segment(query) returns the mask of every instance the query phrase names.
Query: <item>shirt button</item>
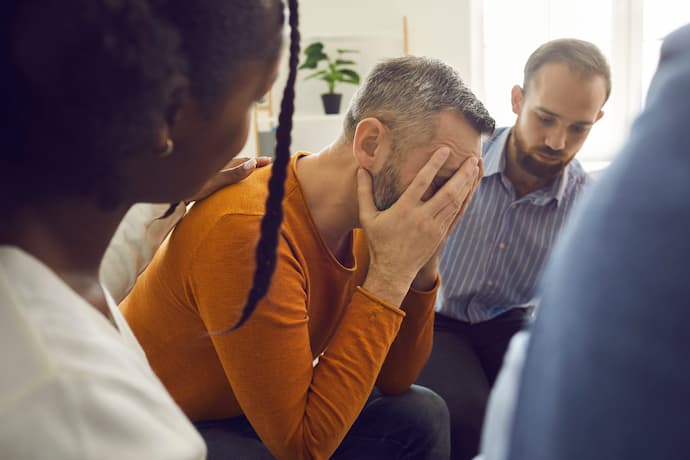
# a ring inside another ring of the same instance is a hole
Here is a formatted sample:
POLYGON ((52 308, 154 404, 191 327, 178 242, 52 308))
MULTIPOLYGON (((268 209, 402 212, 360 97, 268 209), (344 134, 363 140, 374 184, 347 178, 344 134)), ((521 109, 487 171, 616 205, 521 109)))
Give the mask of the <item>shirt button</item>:
POLYGON ((488 282, 487 280, 487 285, 490 286, 494 285, 493 284, 493 283, 490 279, 488 282))
POLYGON ((505 245, 502 241, 500 244, 499 242, 499 247, 500 249, 504 249, 505 247, 505 245))
POLYGON ((517 204, 513 204, 509 207, 512 209, 516 209, 517 208, 517 204))

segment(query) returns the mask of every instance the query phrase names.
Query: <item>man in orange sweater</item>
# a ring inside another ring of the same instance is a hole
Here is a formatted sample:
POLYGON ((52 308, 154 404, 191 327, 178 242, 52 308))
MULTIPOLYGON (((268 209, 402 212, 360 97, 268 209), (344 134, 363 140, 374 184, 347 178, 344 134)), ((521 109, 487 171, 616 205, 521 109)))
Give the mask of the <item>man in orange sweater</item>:
POLYGON ((268 167, 241 183, 224 189, 193 208, 158 253, 121 307, 157 374, 187 415, 196 422, 208 444, 210 457, 302 459, 349 458, 447 458, 449 454, 448 414, 444 401, 428 389, 412 385, 431 352, 439 250, 455 220, 461 215, 481 175, 481 134, 493 132, 494 121, 452 68, 436 60, 408 57, 386 61, 375 67, 351 102, 340 138, 317 154, 297 154, 292 159, 285 187, 284 216, 277 252, 277 264, 270 289, 246 324, 234 331, 228 331, 239 318, 254 272, 254 252, 267 193, 268 167))

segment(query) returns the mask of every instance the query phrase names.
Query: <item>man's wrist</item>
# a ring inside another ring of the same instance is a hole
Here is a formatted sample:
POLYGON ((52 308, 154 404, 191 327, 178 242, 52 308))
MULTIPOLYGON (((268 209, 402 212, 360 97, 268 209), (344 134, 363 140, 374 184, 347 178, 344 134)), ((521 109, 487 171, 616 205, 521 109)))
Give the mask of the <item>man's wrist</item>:
POLYGON ((412 288, 418 291, 428 291, 433 289, 438 278, 438 269, 439 261, 437 256, 434 256, 429 262, 422 267, 415 277, 411 285, 412 288))
POLYGON ((415 278, 411 284, 411 288, 418 291, 429 291, 433 289, 436 284, 438 277, 438 272, 435 268, 432 270, 421 270, 415 278))
POLYGON ((403 274, 393 274, 378 270, 374 267, 370 267, 368 274, 361 287, 392 305, 400 306, 411 284, 411 279, 403 274))

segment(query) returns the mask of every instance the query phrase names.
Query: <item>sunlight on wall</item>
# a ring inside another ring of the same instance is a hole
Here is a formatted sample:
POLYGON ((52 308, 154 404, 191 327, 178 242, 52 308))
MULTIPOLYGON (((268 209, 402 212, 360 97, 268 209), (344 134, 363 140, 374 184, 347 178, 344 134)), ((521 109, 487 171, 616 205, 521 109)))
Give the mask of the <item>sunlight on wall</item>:
POLYGON ((690 21, 690 2, 679 2, 675 0, 645 0, 643 8, 642 41, 642 92, 641 97, 643 101, 645 96, 658 62, 660 49, 663 38, 669 33, 690 21))

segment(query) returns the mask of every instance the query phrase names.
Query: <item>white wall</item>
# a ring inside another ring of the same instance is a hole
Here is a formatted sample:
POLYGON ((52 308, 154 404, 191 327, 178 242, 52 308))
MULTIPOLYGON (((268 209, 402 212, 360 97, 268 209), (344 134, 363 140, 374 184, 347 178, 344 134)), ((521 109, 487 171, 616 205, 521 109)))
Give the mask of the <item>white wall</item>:
POLYGON ((432 56, 443 60, 454 67, 471 86, 471 36, 473 29, 471 9, 471 0, 389 0, 381 3, 394 3, 399 5, 399 14, 408 16, 410 44, 410 54, 432 56))
MULTIPOLYGON (((470 41, 472 32, 470 0, 300 0, 300 28, 302 39, 302 48, 316 40, 321 40, 328 46, 360 49, 360 53, 353 56, 358 63, 356 68, 363 77, 380 59, 403 55, 403 16, 407 14, 409 54, 438 57, 456 68, 468 84, 472 85, 470 41)), ((317 150, 333 140, 340 131, 342 117, 324 117, 319 94, 326 91, 325 83, 317 80, 303 81, 308 71, 299 71, 296 89, 296 110, 293 133, 293 150, 317 150)), ((274 113, 277 119, 282 92, 287 75, 287 57, 286 55, 279 76, 273 89, 274 113)), ((340 85, 335 89, 343 94, 341 113, 345 111, 349 100, 356 88, 352 85, 340 85)), ((253 155, 255 151, 255 143, 252 132, 243 152, 244 156, 253 155)))

